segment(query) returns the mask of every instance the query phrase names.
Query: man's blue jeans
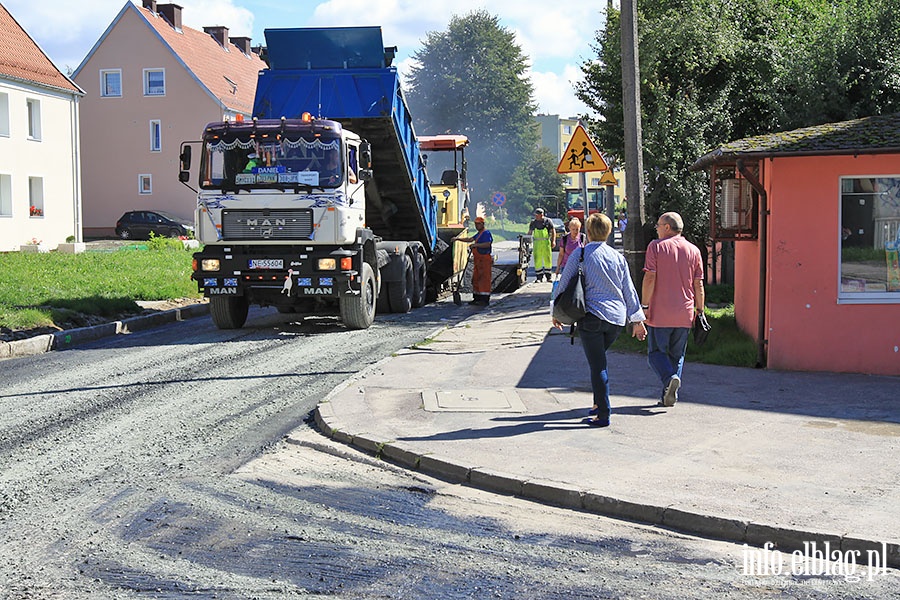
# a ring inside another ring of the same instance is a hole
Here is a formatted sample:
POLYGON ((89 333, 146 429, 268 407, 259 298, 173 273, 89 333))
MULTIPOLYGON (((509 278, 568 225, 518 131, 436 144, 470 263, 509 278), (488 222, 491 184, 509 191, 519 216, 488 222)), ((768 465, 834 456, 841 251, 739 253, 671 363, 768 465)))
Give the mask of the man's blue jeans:
POLYGON ((609 381, 606 352, 622 331, 623 327, 608 322, 590 314, 578 322, 578 330, 582 344, 590 369, 593 398, 593 402, 599 409, 597 417, 600 421, 609 419, 611 411, 609 400, 609 381))
POLYGON ((674 374, 681 378, 684 358, 690 332, 690 328, 665 328, 648 326, 648 361, 651 367, 659 377, 664 387, 674 374))

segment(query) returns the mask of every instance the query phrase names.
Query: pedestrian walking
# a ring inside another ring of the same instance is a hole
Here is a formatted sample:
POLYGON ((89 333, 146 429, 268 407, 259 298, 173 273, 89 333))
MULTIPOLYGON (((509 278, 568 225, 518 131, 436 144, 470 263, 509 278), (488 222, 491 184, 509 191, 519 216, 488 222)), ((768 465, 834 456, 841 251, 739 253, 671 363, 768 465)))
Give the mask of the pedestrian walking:
POLYGON ((473 300, 468 304, 478 306, 489 306, 492 284, 492 269, 493 265, 492 248, 492 233, 485 228, 485 219, 477 216, 474 221, 477 232, 473 237, 456 237, 461 241, 469 243, 472 249, 473 271, 472 283, 473 287, 473 300))
POLYGON ((648 336, 648 362, 663 384, 660 405, 670 407, 677 402, 679 389, 682 384, 682 370, 688 339, 696 314, 704 310, 705 298, 703 265, 700 250, 681 235, 684 225, 682 217, 677 212, 667 212, 660 216, 656 225, 658 239, 651 241, 646 252, 642 289, 643 309, 647 313, 648 336))
MULTIPOLYGON (((577 329, 590 370, 594 404, 589 413, 597 415, 584 421, 592 427, 607 427, 610 423, 611 409, 609 399, 610 387, 606 352, 620 334, 627 322, 633 322, 632 336, 642 340, 646 339, 647 331, 643 322, 645 317, 624 256, 609 245, 605 243, 612 231, 612 221, 603 213, 594 213, 587 218, 585 225, 588 242, 583 249, 583 263, 580 259, 582 250, 575 250, 563 270, 558 289, 564 289, 570 279, 577 276, 580 263, 583 269, 587 315, 577 323, 577 329)), ((562 330, 562 324, 554 318, 553 325, 562 330)))
POLYGON ((560 275, 572 251, 585 245, 585 237, 581 230, 581 222, 577 217, 573 217, 568 224, 568 234, 562 238, 559 248, 556 275, 560 275))
POLYGON ((544 217, 544 209, 536 208, 534 212, 534 219, 529 225, 528 235, 533 236, 533 249, 534 265, 536 277, 535 282, 539 282, 544 278, 550 283, 553 271, 552 258, 552 249, 556 241, 556 233, 552 221, 544 217))

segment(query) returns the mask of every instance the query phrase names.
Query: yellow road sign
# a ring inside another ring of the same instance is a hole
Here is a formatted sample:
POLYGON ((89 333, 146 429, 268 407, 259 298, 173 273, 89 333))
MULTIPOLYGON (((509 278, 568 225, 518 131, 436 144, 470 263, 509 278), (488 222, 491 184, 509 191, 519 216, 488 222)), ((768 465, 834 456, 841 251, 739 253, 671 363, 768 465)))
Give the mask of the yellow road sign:
POLYGON ((557 168, 557 172, 562 173, 601 171, 608 171, 608 166, 582 126, 578 124, 557 168))
POLYGON ((614 186, 618 184, 617 180, 610 169, 602 174, 599 184, 604 185, 612 185, 614 186))

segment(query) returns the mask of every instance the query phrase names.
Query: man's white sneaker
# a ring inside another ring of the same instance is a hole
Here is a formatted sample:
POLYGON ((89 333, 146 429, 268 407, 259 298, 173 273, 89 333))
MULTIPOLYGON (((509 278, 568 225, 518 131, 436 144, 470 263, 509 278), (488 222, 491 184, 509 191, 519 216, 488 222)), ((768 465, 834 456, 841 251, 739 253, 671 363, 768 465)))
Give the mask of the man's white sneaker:
POLYGON ((669 380, 664 391, 663 402, 664 405, 669 407, 674 406, 677 400, 677 394, 681 381, 678 375, 673 375, 669 380))

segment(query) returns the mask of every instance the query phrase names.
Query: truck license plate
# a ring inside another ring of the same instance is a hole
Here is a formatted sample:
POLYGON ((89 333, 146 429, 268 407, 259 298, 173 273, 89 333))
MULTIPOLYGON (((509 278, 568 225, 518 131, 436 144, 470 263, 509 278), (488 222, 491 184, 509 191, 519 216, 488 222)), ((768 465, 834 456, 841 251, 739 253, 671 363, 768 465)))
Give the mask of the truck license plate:
POLYGON ((248 268, 253 270, 258 269, 283 269, 283 259, 250 259, 249 261, 248 268))

